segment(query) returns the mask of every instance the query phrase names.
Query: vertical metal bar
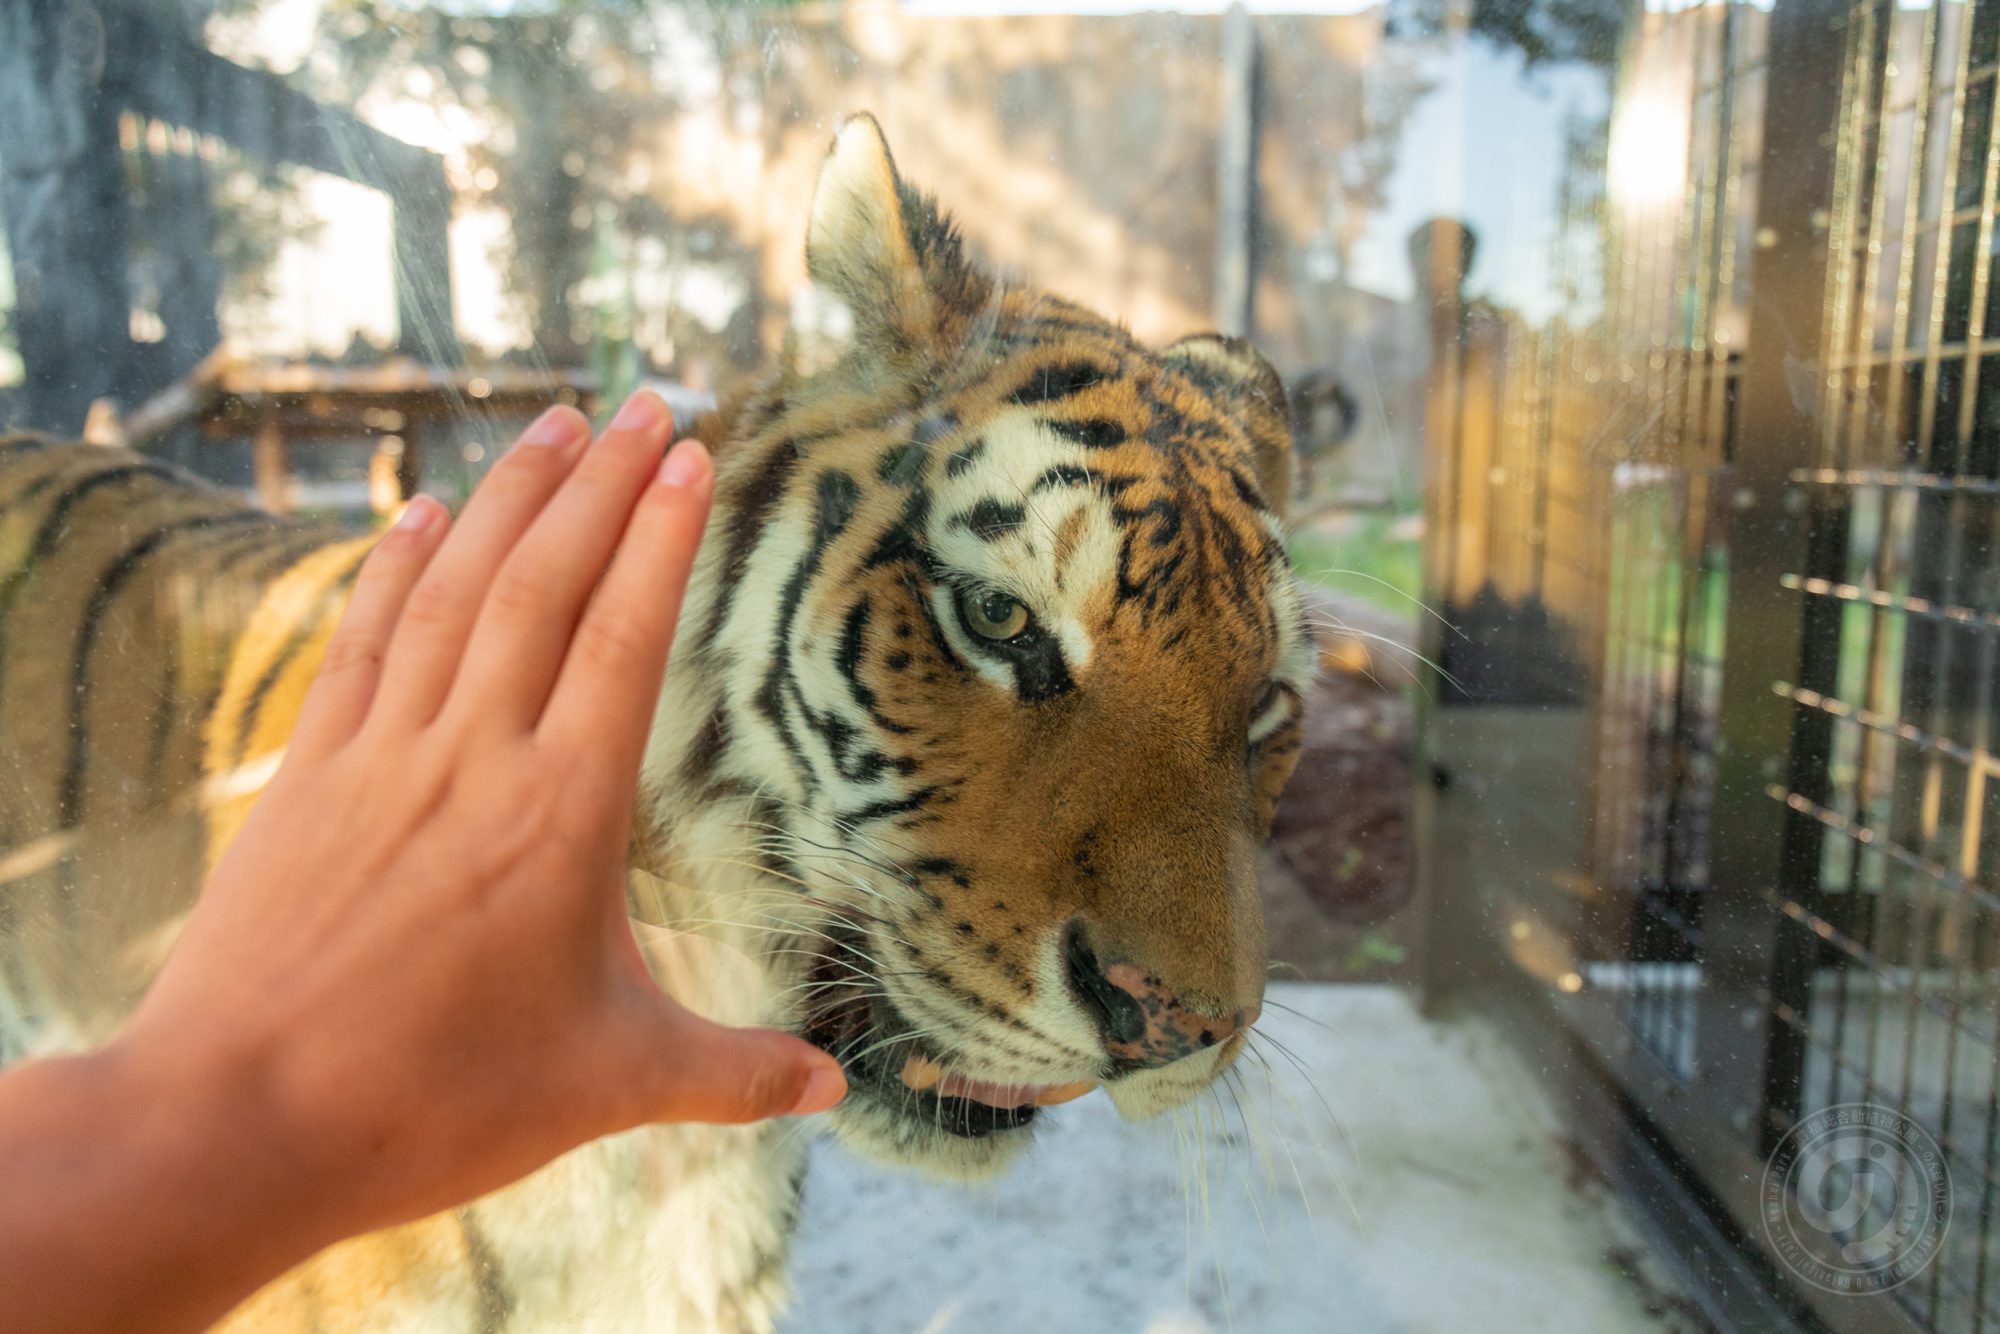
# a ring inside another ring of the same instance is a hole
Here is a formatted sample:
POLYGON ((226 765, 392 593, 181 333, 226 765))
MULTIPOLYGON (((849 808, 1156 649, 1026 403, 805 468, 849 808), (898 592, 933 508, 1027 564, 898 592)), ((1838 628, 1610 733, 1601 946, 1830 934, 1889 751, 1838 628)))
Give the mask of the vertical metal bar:
MULTIPOLYGON (((1818 834, 1764 795, 1773 780, 1809 781, 1827 745, 1824 722, 1772 694, 1774 680, 1796 680, 1810 649, 1838 636, 1838 621, 1816 620, 1802 595, 1783 588, 1780 577, 1843 549, 1840 515, 1819 512, 1791 475, 1813 463, 1819 427, 1814 395, 1794 392, 1800 368, 1815 366, 1821 350, 1828 258, 1824 227, 1833 173, 1831 133, 1840 108, 1842 46, 1832 29, 1843 8, 1836 0, 1781 0, 1771 15, 1769 41, 1770 87, 1784 89, 1779 114, 1766 115, 1759 167, 1758 250, 1751 262, 1758 295, 1751 308, 1741 377, 1725 634, 1727 657, 1720 695, 1711 885, 1704 908, 1708 971, 1696 1018, 1698 1074, 1719 1139, 1728 1125, 1763 1149, 1765 1113, 1774 1101, 1784 1106, 1797 1086, 1799 1052, 1768 1012, 1774 986, 1798 992, 1797 959, 1781 957, 1781 926, 1766 896, 1781 883, 1796 891, 1816 875, 1818 834)), ((1698 1163, 1705 1155, 1699 1143, 1678 1146, 1698 1163)))
MULTIPOLYGON (((1802 1016, 1810 1013, 1812 979, 1820 958, 1820 940, 1774 911, 1766 899, 1764 932, 1750 939, 1769 950, 1759 1021, 1767 1028, 1764 1066, 1753 1093, 1753 1120, 1768 1141, 1799 1115, 1806 1049, 1804 1033, 1795 1025, 1774 1021, 1772 1010, 1781 1005, 1802 1016)), ((1820 877, 1823 831, 1815 819, 1784 807, 1776 807, 1782 832, 1776 879, 1765 881, 1778 899, 1820 910, 1820 877)), ((1789 748, 1781 779, 1785 790, 1824 808, 1830 797, 1829 762, 1835 719, 1823 711, 1794 706, 1789 748)), ((1830 695, 1836 686, 1845 605, 1833 599, 1807 596, 1796 614, 1800 626, 1799 659, 1793 680, 1804 689, 1830 695)), ((1838 578, 1848 550, 1851 514, 1847 492, 1830 490, 1815 496, 1805 510, 1809 518, 1802 571, 1809 577, 1838 578)), ((1738 1014, 1738 1031, 1746 1025, 1738 1014)))
POLYGON ((1257 205, 1258 105, 1259 40, 1254 20, 1240 0, 1225 13, 1221 24, 1222 114, 1217 153, 1218 244, 1216 286, 1216 316, 1218 328, 1227 335, 1246 338, 1253 336, 1256 275, 1254 247, 1257 205))

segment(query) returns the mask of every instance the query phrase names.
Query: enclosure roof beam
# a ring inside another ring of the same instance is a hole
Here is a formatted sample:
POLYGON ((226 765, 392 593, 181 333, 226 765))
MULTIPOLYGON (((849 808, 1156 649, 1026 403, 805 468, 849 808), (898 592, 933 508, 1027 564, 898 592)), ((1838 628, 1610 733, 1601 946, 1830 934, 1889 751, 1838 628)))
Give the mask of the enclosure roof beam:
POLYGON ((441 173, 439 156, 386 134, 346 111, 319 102, 269 72, 239 65, 211 52, 196 41, 132 7, 122 7, 119 18, 127 40, 112 45, 106 56, 124 65, 114 82, 126 92, 129 107, 141 114, 223 140, 243 154, 269 167, 292 164, 346 179, 398 196, 441 173))

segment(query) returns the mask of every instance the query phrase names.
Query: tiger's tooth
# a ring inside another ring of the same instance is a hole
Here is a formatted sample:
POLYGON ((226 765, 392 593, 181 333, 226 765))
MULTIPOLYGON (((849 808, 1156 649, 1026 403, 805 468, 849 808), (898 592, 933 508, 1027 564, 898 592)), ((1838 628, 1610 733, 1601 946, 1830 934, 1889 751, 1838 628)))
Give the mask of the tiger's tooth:
POLYGON ((911 1089, 920 1091, 934 1088, 944 1077, 945 1072, 939 1064, 919 1054, 914 1054, 908 1058, 900 1074, 901 1082, 911 1089))
POLYGON ((1091 1080, 1050 1086, 1035 1097, 1032 1101, 1033 1105, 1040 1107, 1052 1106, 1075 1100, 1085 1095, 1097 1087, 1097 1081, 1091 1080))

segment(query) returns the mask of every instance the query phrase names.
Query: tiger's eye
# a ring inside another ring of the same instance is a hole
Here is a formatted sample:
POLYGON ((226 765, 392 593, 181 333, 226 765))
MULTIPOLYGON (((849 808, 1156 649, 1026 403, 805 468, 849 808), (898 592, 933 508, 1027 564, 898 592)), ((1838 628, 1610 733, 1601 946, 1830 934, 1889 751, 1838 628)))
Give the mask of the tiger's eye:
POLYGON ((1012 640, 1027 628, 1030 618, 1026 607, 1015 598, 994 590, 961 593, 959 600, 960 611, 969 629, 983 638, 998 641, 1012 640))

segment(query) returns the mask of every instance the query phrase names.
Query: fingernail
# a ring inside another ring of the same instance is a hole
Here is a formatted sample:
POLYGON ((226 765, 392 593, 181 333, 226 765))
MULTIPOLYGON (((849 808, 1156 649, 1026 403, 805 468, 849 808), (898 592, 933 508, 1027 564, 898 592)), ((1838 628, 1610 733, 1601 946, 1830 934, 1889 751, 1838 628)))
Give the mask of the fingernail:
POLYGON ((579 418, 573 410, 558 407, 547 410, 530 425, 521 437, 521 444, 537 446, 561 446, 574 440, 580 433, 579 418))
POLYGON ((846 1080, 839 1066, 830 1062, 814 1064, 801 1097, 788 1114, 795 1115, 809 1115, 829 1110, 841 1101, 847 1090, 846 1080))
POLYGON ((684 440, 673 446, 662 461, 659 471, 659 480, 668 487, 687 488, 696 485, 708 470, 709 464, 706 449, 696 440, 684 440))
POLYGON ((664 402, 651 392, 641 391, 628 398, 611 423, 611 429, 638 432, 650 431, 658 428, 668 416, 664 402))
POLYGON ((428 528, 438 516, 442 507, 428 496, 419 494, 411 498, 393 526, 395 530, 408 533, 416 533, 428 528))

